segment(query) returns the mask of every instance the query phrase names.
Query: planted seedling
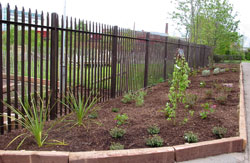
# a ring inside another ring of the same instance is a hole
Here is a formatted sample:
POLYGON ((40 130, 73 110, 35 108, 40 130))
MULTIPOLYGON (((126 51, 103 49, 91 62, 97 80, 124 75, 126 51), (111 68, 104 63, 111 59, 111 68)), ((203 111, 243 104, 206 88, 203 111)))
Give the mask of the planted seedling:
POLYGON ((215 98, 217 99, 215 99, 219 104, 224 105, 225 105, 228 97, 227 95, 221 95, 215 98))
POLYGON ((152 136, 147 139, 146 140, 146 145, 152 147, 159 147, 163 146, 163 144, 164 140, 158 135, 154 135, 152 136))
POLYGON ((204 103, 206 104, 201 104, 201 107, 203 107, 203 111, 200 112, 200 115, 202 119, 206 119, 209 114, 214 112, 215 107, 210 107, 210 104, 208 103, 204 103))
POLYGON ((110 133, 110 135, 114 138, 119 138, 124 137, 122 136, 126 133, 126 129, 125 131, 124 129, 115 127, 116 128, 111 129, 109 133, 110 133))
POLYGON ((192 132, 188 132, 184 134, 184 140, 189 143, 193 143, 198 142, 198 136, 192 132))
POLYGON ((205 92, 205 96, 207 99, 212 98, 212 90, 206 90, 205 92))
POLYGON ((201 81, 200 83, 200 87, 203 88, 206 86, 206 82, 205 81, 201 81))
POLYGON ((187 94, 185 99, 186 107, 187 108, 191 108, 196 104, 197 100, 197 98, 198 98, 196 94, 187 94))
POLYGON ((118 108, 112 108, 112 112, 116 112, 114 113, 119 112, 120 109, 118 108))
POLYGON ((160 130, 160 128, 156 125, 151 125, 153 126, 149 126, 147 130, 148 132, 149 133, 153 135, 155 134, 159 134, 160 130))
POLYGON ((130 91, 124 95, 121 101, 126 104, 129 103, 131 103, 133 101, 134 97, 132 92, 130 91))
POLYGON ((216 75, 220 73, 220 68, 215 68, 213 72, 214 75, 216 75))
POLYGON ((98 117, 98 113, 97 112, 93 112, 91 113, 87 116, 91 119, 96 119, 98 117))
POLYGON ((114 120, 116 120, 118 125, 121 125, 127 123, 128 118, 127 114, 121 114, 123 115, 118 114, 115 118, 114 120))
POLYGON ((119 143, 115 143, 113 142, 110 146, 110 150, 120 150, 124 149, 124 145, 123 145, 119 143))
POLYGON ((202 72, 202 76, 209 76, 210 74, 210 70, 203 70, 202 72))
POLYGON ((220 139, 221 137, 222 139, 227 132, 227 129, 223 127, 214 127, 212 130, 212 132, 216 137, 220 139))

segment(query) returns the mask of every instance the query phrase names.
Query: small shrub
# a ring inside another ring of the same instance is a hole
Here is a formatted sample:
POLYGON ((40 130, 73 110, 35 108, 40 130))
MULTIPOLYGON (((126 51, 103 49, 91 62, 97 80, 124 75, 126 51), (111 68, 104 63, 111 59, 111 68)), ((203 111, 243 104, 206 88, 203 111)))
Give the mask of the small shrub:
POLYGON ((153 126, 149 126, 147 130, 148 132, 149 133, 153 135, 155 134, 159 134, 160 130, 160 128, 156 125, 151 125, 153 126))
POLYGON ((227 95, 222 95, 215 98, 217 99, 215 99, 219 104, 224 105, 226 104, 227 99, 227 95))
POLYGON ((215 127, 212 129, 212 133, 218 138, 223 138, 226 133, 227 133, 227 129, 223 127, 215 127))
POLYGON ((126 132, 126 130, 120 128, 114 127, 116 128, 111 129, 109 133, 110 133, 110 135, 114 138, 121 138, 126 132))
POLYGON ((203 70, 202 72, 202 76, 209 76, 210 74, 210 70, 203 70))
POLYGON ((185 104, 186 102, 187 106, 191 108, 196 104, 197 100, 197 95, 195 94, 188 94, 187 96, 186 94, 185 104))
POLYGON ((152 147, 159 147, 163 146, 163 144, 164 140, 159 136, 157 135, 155 135, 151 137, 146 140, 146 145, 152 147))
POLYGON ((226 72, 226 69, 220 69, 220 73, 222 73, 226 72))
POLYGON ((220 84, 215 83, 214 86, 217 91, 221 91, 219 90, 223 89, 223 86, 220 84))
POLYGON ((237 69, 236 68, 232 68, 231 71, 233 72, 237 72, 237 69))
POLYGON ((188 132, 184 134, 184 140, 189 143, 193 143, 198 142, 198 136, 192 132, 188 132))
POLYGON ((118 108, 112 108, 112 112, 116 113, 120 111, 120 109, 118 108))
POLYGON ((190 76, 192 76, 196 77, 197 76, 197 72, 199 71, 195 70, 192 70, 194 71, 190 72, 190 76))
POLYGON ((114 120, 116 120, 118 125, 120 125, 125 124, 128 119, 128 118, 127 114, 121 114, 123 115, 118 114, 115 118, 114 120))
POLYGON ((206 86, 206 82, 205 81, 201 81, 200 83, 200 87, 203 88, 206 86))
POLYGON ((158 81, 158 83, 163 83, 164 81, 163 77, 162 79, 161 77, 158 81))
POLYGON ((119 143, 112 143, 110 146, 110 150, 119 150, 124 149, 124 145, 123 145, 119 143))
POLYGON ((208 103, 204 103, 206 104, 201 104, 201 107, 203 107, 203 111, 200 112, 200 115, 202 119, 206 119, 208 115, 209 114, 214 112, 214 108, 210 107, 210 104, 208 103))
POLYGON ((180 125, 183 125, 187 123, 188 122, 188 118, 186 116, 183 120, 183 121, 180 122, 180 125))
POLYGON ((223 91, 226 92, 230 93, 232 90, 232 88, 228 87, 223 87, 223 91))
POLYGON ((205 93, 205 97, 207 98, 211 98, 212 96, 212 90, 206 90, 205 93))
POLYGON ((134 98, 136 103, 136 107, 137 105, 138 107, 143 105, 144 103, 144 97, 145 97, 147 93, 144 91, 140 91, 135 94, 135 98, 134 98))
POLYGON ((191 116, 195 115, 194 114, 194 110, 189 110, 190 117, 191 116))
POLYGON ((112 108, 112 112, 119 112, 120 109, 118 108, 112 108))
POLYGON ((96 119, 98 117, 98 113, 96 112, 92 112, 94 113, 91 113, 87 116, 91 119, 96 119))
POLYGON ((134 97, 133 96, 132 92, 127 92, 129 93, 126 93, 123 97, 121 101, 126 104, 129 103, 131 103, 132 102, 134 97))
POLYGON ((216 75, 220 73, 220 68, 215 68, 213 72, 214 75, 216 75))

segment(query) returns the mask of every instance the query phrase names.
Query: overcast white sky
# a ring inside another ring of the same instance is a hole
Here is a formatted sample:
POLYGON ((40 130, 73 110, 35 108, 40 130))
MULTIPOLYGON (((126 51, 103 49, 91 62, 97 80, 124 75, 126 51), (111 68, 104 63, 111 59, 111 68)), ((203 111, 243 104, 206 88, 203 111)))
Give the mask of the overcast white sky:
MULTIPOLYGON (((165 30, 165 23, 169 22, 169 34, 173 36, 180 36, 180 33, 176 29, 175 23, 168 18, 168 13, 174 11, 174 6, 170 2, 170 0, 127 0, 123 1, 119 0, 67 0, 67 15, 74 17, 112 25, 117 25, 121 27, 133 29, 134 21, 135 23, 135 30, 143 30, 153 32, 159 32, 163 33, 165 30)), ((1 0, 3 7, 8 3, 10 3, 12 9, 16 4, 21 11, 21 7, 24 7, 27 11, 30 7, 34 12, 35 9, 51 12, 56 12, 61 15, 64 10, 64 0, 1 0)), ((238 18, 241 22, 239 28, 240 28, 239 32, 245 36, 244 46, 250 47, 250 23, 249 19, 250 11, 249 13, 250 0, 230 0, 228 1, 234 5, 234 9, 238 14, 238 18)))

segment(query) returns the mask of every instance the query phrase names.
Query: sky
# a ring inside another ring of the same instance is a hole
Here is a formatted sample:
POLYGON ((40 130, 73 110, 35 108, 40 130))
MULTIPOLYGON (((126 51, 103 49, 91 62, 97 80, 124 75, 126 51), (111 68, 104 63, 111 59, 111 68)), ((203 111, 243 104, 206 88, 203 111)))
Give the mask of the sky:
MULTIPOLYGON (((152 32, 156 32, 165 33, 165 24, 168 23, 169 25, 169 35, 174 36, 181 36, 176 27, 176 23, 172 21, 169 17, 169 13, 174 12, 174 6, 171 2, 171 0, 128 0, 124 1, 118 0, 66 0, 66 15, 74 18, 78 18, 91 21, 98 22, 110 25, 117 25, 120 27, 133 29, 135 24, 135 30, 142 30, 152 32)), ((19 10, 21 10, 23 6, 27 11, 30 7, 34 13, 36 8, 39 12, 42 11, 51 13, 55 12, 61 15, 64 13, 64 6, 65 0, 1 0, 1 3, 4 8, 8 2, 13 9, 16 4, 19 10)), ((230 0, 228 1, 234 5, 234 10, 238 15, 237 19, 240 20, 239 30, 240 34, 244 34, 244 47, 250 47, 250 29, 249 12, 250 0, 230 0)))

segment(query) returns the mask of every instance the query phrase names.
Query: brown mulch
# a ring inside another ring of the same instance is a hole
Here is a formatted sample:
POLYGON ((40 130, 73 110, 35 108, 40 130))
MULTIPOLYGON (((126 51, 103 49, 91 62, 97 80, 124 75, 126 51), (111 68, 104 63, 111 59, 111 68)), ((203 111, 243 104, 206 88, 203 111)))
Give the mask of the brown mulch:
MULTIPOLYGON (((218 67, 229 68, 229 71, 216 75, 211 75, 208 77, 201 77, 201 70, 197 76, 190 77, 191 82, 190 87, 186 90, 190 94, 196 94, 198 97, 198 101, 192 109, 195 111, 193 117, 188 116, 188 110, 183 105, 179 105, 177 111, 176 126, 172 122, 166 120, 164 113, 160 112, 165 106, 168 99, 167 95, 169 88, 167 81, 147 89, 144 106, 136 108, 135 103, 127 104, 123 104, 121 101, 122 97, 117 98, 100 104, 100 108, 96 121, 99 124, 91 123, 87 128, 75 126, 71 128, 62 124, 54 128, 49 134, 48 140, 63 140, 69 145, 61 146, 54 145, 50 146, 46 146, 39 148, 37 146, 32 138, 28 138, 21 147, 20 150, 44 150, 48 151, 52 150, 63 151, 81 151, 104 150, 108 150, 111 143, 114 142, 118 142, 124 145, 125 149, 140 148, 146 148, 145 141, 150 135, 147 131, 148 126, 156 124, 160 127, 160 135, 164 140, 164 146, 171 146, 185 143, 183 136, 185 132, 191 131, 197 134, 199 138, 199 141, 204 141, 216 139, 211 130, 215 126, 223 126, 228 129, 225 137, 233 137, 239 135, 238 117, 239 103, 239 64, 220 64, 218 67), (121 114, 126 113, 129 118, 128 123, 121 126, 122 128, 126 129, 126 133, 123 138, 117 139, 112 138, 109 133, 110 129, 114 128, 116 124, 114 119, 117 114, 121 114), (215 98, 222 95, 222 91, 215 88, 215 83, 219 84, 228 83, 232 83, 233 85, 231 92, 226 93, 228 97, 226 104, 222 105, 217 102, 215 98), (215 113, 209 114, 206 119, 201 119, 199 113, 203 107, 199 106, 207 102, 216 105, 215 113), (205 98, 205 90, 213 90, 212 98, 205 98), (206 84, 205 88, 200 88, 200 82, 205 80, 206 84), (184 124, 180 124, 186 116, 189 118, 188 122, 184 124), (118 108, 121 110, 117 113, 111 112, 112 108, 118 108)), ((0 149, 16 149, 18 142, 13 143, 10 147, 6 148, 7 144, 16 136, 25 131, 24 130, 17 130, 0 136, 0 149)))

